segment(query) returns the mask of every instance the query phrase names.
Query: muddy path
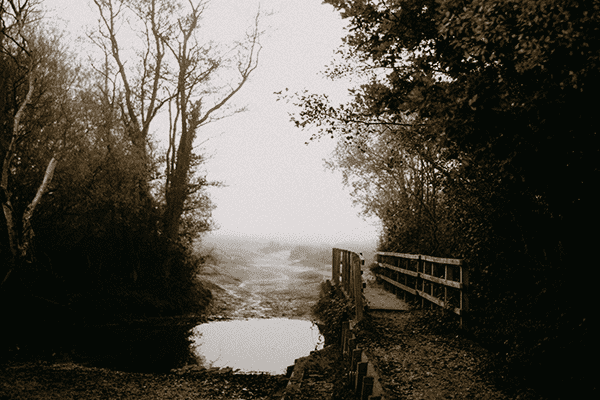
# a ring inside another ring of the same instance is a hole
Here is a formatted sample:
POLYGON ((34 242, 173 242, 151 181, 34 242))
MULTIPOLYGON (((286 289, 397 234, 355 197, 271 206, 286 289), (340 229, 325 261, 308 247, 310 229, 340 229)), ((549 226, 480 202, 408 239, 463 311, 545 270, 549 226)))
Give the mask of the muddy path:
POLYGON ((199 277, 213 293, 214 300, 209 312, 209 319, 232 318, 295 318, 310 319, 310 308, 318 300, 320 283, 331 276, 331 266, 307 260, 290 260, 290 249, 270 253, 250 252, 243 254, 226 254, 221 256, 218 263, 205 265, 199 277))

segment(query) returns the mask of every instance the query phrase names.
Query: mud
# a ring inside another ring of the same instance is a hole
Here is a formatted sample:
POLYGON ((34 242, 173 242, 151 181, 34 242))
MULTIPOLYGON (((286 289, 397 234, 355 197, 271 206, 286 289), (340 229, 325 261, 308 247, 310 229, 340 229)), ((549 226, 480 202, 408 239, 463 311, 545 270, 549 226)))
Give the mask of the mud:
POLYGON ((289 260, 290 249, 266 254, 256 253, 247 253, 242 257, 230 253, 217 264, 208 264, 198 276, 213 293, 214 300, 208 313, 209 319, 266 318, 291 318, 310 319, 310 309, 319 297, 320 283, 331 276, 331 266, 305 260, 289 260))

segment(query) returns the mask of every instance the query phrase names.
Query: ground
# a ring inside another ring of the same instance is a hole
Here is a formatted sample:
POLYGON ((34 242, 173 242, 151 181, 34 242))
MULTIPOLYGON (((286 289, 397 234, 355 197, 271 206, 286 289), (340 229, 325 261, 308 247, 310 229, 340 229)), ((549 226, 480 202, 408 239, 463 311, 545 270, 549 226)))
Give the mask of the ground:
POLYGON ((239 375, 230 370, 190 370, 179 373, 150 374, 123 372, 100 368, 86 367, 69 362, 48 362, 4 366, 0 371, 0 400, 16 399, 55 399, 59 400, 74 399, 137 399, 141 400, 160 399, 270 399, 285 383, 283 376, 257 375, 239 375))
POLYGON ((521 387, 508 387, 497 380, 498 376, 490 368, 493 363, 493 356, 479 345, 454 331, 449 330, 436 332, 424 324, 436 318, 435 312, 419 311, 410 312, 371 312, 361 324, 357 337, 359 346, 365 349, 374 361, 379 372, 381 383, 390 398, 413 399, 487 399, 542 399, 533 390, 521 387))
MULTIPOLYGON (((381 383, 390 399, 509 399, 538 400, 542 398, 531 390, 518 385, 507 385, 502 381, 506 378, 493 369, 493 359, 488 352, 452 328, 452 322, 427 312, 411 311, 384 312, 368 311, 357 332, 358 345, 367 351, 370 359, 375 361, 381 383)), ((232 369, 205 369, 192 365, 163 373, 124 372, 75 362, 67 355, 52 355, 41 362, 18 362, 0 363, 0 400, 15 399, 225 399, 280 399, 287 385, 286 376, 236 374, 232 369)), ((324 266, 303 265, 285 259, 285 253, 254 256, 254 262, 248 264, 232 263, 207 267, 200 277, 213 291, 216 299, 209 311, 208 319, 264 317, 308 318, 310 307, 316 301, 319 291, 319 282, 329 273, 324 266)), ((353 397, 347 386, 338 347, 331 345, 322 350, 314 352, 303 360, 303 377, 297 391, 289 392, 289 399, 349 399, 353 397)), ((367 272, 365 279, 372 284, 367 272)))

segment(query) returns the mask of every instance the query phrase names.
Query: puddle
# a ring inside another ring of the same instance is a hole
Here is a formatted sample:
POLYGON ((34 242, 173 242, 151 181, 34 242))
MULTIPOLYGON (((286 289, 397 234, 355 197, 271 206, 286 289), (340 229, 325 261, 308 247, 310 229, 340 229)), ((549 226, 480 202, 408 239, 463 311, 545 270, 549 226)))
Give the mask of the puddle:
POLYGON ((324 341, 316 326, 311 321, 282 318, 272 318, 270 319, 258 319, 215 321, 199 325, 192 329, 192 334, 189 338, 192 350, 205 367, 230 367, 246 373, 253 372, 260 372, 272 374, 285 374, 287 366, 294 364, 295 359, 309 355, 311 351, 322 349, 324 341))

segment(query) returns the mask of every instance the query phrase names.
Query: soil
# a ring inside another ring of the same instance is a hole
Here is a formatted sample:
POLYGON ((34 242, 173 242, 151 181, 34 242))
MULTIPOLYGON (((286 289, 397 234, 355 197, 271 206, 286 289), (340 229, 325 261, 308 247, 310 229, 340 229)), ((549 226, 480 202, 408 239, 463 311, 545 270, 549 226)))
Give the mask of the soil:
POLYGON ((368 312, 366 319, 358 326, 357 340, 359 344, 375 362, 381 383, 389 398, 415 399, 506 399, 539 400, 543 398, 532 390, 520 384, 507 383, 509 379, 492 370, 494 364, 493 355, 452 328, 452 316, 443 317, 438 311, 382 312, 368 312))
POLYGON ((235 374, 231 369, 215 370, 187 370, 164 374, 151 374, 123 372, 100 368, 87 367, 68 362, 52 362, 50 363, 32 363, 16 365, 5 365, 0 371, 0 399, 61 399, 193 399, 271 399, 286 383, 284 376, 258 375, 247 375, 235 374))

